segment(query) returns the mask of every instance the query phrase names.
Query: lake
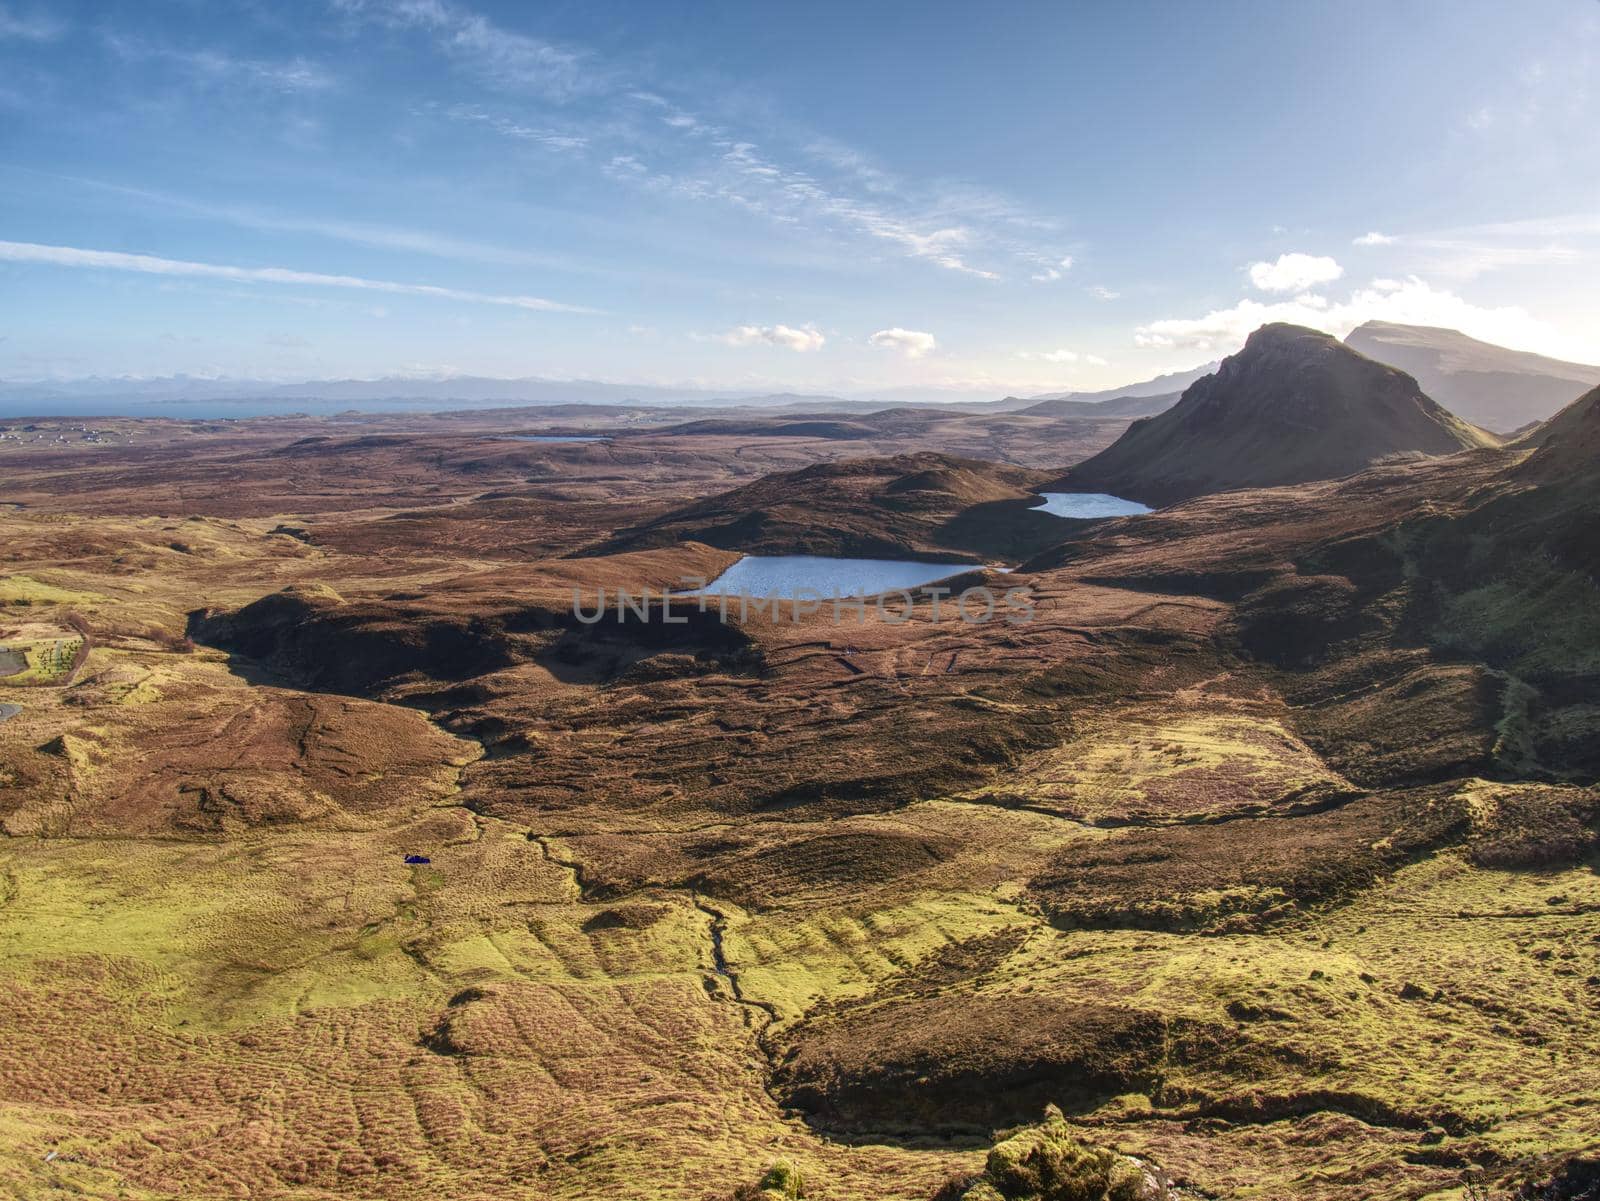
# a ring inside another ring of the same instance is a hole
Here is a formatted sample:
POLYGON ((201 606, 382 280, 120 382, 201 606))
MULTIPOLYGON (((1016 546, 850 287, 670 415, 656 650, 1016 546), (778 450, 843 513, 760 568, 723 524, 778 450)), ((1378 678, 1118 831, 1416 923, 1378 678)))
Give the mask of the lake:
POLYGON ((8 703, 0 703, 0 724, 15 716, 21 712, 21 707, 17 705, 8 703))
POLYGON ((507 435, 494 435, 495 440, 509 440, 540 443, 582 443, 610 441, 609 436, 599 435, 531 435, 509 434, 507 435))
POLYGON ((27 661, 23 652, 0 646, 0 678, 19 674, 27 669, 27 661))
POLYGON ((1041 493, 1046 503, 1033 507, 1033 511, 1041 511, 1060 517, 1085 519, 1090 518, 1105 518, 1143 514, 1153 511, 1150 507, 1137 502, 1102 493, 1041 493))
POLYGON ((748 554, 711 582, 704 591, 711 595, 742 595, 754 598, 793 599, 805 590, 824 598, 870 596, 932 583, 975 568, 975 564, 905 560, 858 559, 803 555, 758 556, 748 554))

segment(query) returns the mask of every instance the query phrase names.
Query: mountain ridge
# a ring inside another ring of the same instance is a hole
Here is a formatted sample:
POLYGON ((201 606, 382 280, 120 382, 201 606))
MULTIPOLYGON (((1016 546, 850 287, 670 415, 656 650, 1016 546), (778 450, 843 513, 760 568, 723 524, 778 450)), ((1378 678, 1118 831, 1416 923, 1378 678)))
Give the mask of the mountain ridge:
POLYGON ((1307 482, 1350 475, 1386 458, 1406 454, 1442 454, 1499 444, 1500 439, 1455 417, 1424 394, 1412 376, 1366 357, 1320 331, 1285 324, 1268 324, 1253 332, 1242 351, 1224 360, 1217 372, 1191 385, 1171 410, 1135 422, 1113 446, 1067 472, 1061 485, 1069 490, 1106 492, 1150 504, 1165 505, 1209 492, 1307 482))
POLYGON ((1344 343, 1369 357, 1411 374, 1427 394, 1454 414, 1495 433, 1510 433, 1534 421, 1547 420, 1591 388, 1600 385, 1600 366, 1575 363, 1483 342, 1454 329, 1370 321, 1350 332, 1344 343))

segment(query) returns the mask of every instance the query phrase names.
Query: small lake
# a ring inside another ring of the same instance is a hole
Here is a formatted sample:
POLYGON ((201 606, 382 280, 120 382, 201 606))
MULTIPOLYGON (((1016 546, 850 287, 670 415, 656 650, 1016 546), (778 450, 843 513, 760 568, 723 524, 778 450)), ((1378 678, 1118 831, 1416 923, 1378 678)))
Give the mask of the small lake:
POLYGON ((21 712, 21 708, 19 705, 7 703, 0 703, 0 723, 3 723, 21 712))
POLYGON ((1041 511, 1060 517, 1085 519, 1127 516, 1152 512, 1150 507, 1137 502, 1102 493, 1052 493, 1041 493, 1046 503, 1033 507, 1033 511, 1041 511))
POLYGON ((26 670, 27 662, 25 655, 19 651, 0 646, 0 678, 16 675, 26 670))
POLYGON ((585 443, 610 441, 609 436, 601 435, 536 435, 508 434, 494 436, 495 440, 507 440, 540 443, 585 443))
POLYGON ((704 592, 711 595, 742 595, 754 598, 793 599, 804 591, 823 598, 871 596, 930 583, 976 568, 976 564, 903 560, 856 559, 805 555, 766 556, 746 555, 709 584, 704 592))

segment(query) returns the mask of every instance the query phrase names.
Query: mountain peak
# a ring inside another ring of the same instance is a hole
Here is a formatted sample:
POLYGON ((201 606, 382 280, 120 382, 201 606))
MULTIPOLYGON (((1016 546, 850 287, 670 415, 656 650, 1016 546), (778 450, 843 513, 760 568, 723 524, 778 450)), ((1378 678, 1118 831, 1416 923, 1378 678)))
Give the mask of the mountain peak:
POLYGON ((1270 346, 1292 345, 1304 342, 1313 342, 1335 346, 1339 345, 1336 339, 1323 331, 1286 322, 1275 322, 1262 325, 1250 334, 1241 353, 1253 350, 1259 351, 1270 346))
POLYGON ((1147 503, 1166 504, 1209 492, 1295 483, 1351 475, 1383 459, 1400 454, 1442 454, 1496 444, 1497 439, 1451 415, 1425 395, 1412 376, 1368 358, 1321 331, 1275 322, 1253 332, 1240 352, 1224 360, 1216 372, 1192 384, 1169 411, 1135 424, 1110 448, 1067 473, 1066 486, 1078 490, 1105 491, 1147 503))

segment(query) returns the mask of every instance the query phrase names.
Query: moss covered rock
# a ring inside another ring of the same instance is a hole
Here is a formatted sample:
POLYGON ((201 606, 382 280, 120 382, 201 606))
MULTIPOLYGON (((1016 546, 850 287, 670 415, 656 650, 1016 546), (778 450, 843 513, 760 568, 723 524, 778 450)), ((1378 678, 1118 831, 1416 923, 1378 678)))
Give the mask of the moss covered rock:
POLYGON ((1048 1106, 1042 1123, 1019 1130, 995 1145, 988 1155, 984 1173, 957 1194, 961 1201, 1161 1201, 1172 1194, 1156 1172, 1140 1162, 1109 1149, 1085 1144, 1075 1137, 1058 1107, 1048 1106))

